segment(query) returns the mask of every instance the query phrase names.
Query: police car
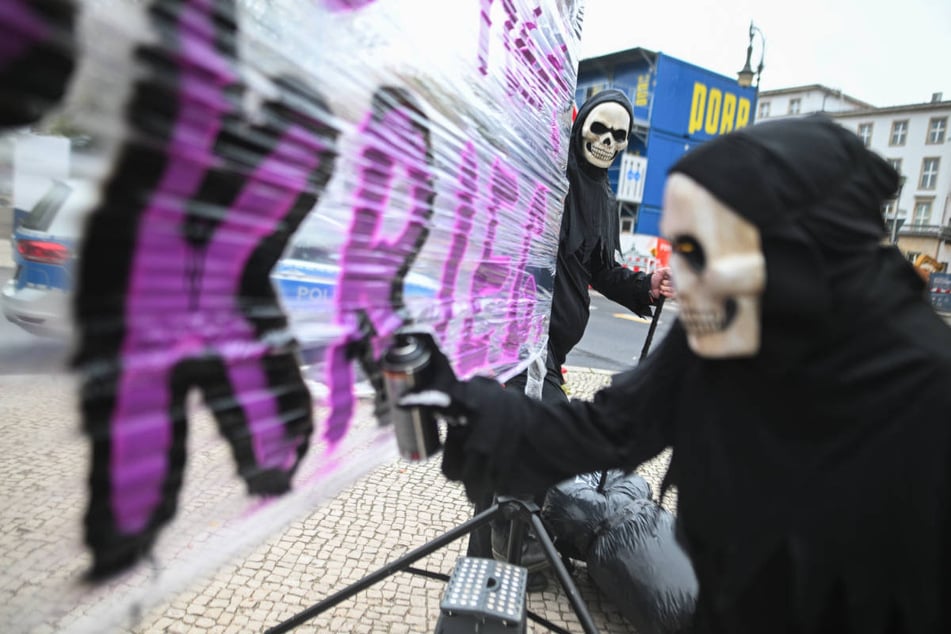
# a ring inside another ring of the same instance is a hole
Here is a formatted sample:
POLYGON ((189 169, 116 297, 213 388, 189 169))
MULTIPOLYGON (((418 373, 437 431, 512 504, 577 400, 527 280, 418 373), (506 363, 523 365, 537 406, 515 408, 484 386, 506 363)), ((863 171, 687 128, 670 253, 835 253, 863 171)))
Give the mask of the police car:
POLYGON ((7 320, 36 335, 65 338, 71 330, 69 298, 74 286, 73 272, 75 261, 77 241, 85 215, 96 205, 98 193, 93 186, 86 182, 67 180, 54 180, 46 192, 31 209, 16 211, 12 241, 12 251, 15 268, 13 276, 4 286, 0 298, 3 313, 7 320))
MULTIPOLYGON (((42 198, 28 211, 18 210, 15 218, 12 242, 15 273, 3 288, 0 303, 6 319, 34 335, 66 339, 74 327, 70 317, 70 296, 74 287, 74 270, 78 240, 85 217, 98 203, 98 190, 92 183, 70 180, 54 180, 42 198)), ((332 322, 333 298, 340 270, 337 253, 325 248, 303 244, 290 247, 288 256, 279 261, 271 273, 272 282, 285 308, 292 316, 303 315, 309 320, 332 322)), ((404 294, 408 303, 419 297, 434 297, 438 289, 435 280, 410 272, 404 281, 404 294)))

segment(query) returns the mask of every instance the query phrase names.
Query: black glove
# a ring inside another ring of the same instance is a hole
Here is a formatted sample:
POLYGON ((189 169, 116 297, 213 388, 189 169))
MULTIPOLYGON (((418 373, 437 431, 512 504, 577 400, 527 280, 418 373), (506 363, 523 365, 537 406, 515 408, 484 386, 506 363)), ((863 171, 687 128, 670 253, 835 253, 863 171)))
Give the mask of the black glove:
POLYGON ((467 424, 448 426, 442 462, 442 472, 448 479, 463 482, 468 498, 477 504, 490 498, 492 494, 531 496, 543 493, 552 482, 537 486, 538 482, 522 469, 525 457, 520 453, 525 447, 524 442, 530 410, 538 404, 524 394, 503 388, 495 379, 478 376, 454 386, 452 393, 453 401, 466 412, 467 424))
POLYGON ((419 407, 432 410, 440 417, 451 423, 464 423, 466 411, 462 404, 453 398, 454 391, 458 392, 459 382, 448 359, 438 346, 432 333, 427 330, 404 328, 397 335, 397 345, 404 345, 414 343, 422 348, 429 358, 425 367, 414 374, 414 385, 402 394, 392 395, 398 407, 403 408, 419 407))
POLYGON ((441 466, 443 474, 450 480, 463 482, 468 499, 477 503, 494 493, 519 494, 534 494, 544 490, 521 489, 522 482, 512 481, 510 472, 519 459, 517 453, 524 423, 515 412, 530 403, 524 395, 506 391, 497 381, 486 377, 476 377, 467 381, 460 381, 432 335, 424 330, 400 330, 402 335, 411 337, 430 354, 427 368, 416 375, 413 387, 395 398, 397 408, 418 407, 429 409, 448 423, 441 466), (506 490, 497 490, 500 485, 506 490))
MULTIPOLYGON (((447 427, 441 467, 444 475, 450 480, 463 482, 469 499, 475 502, 492 493, 492 479, 490 475, 490 460, 483 452, 466 450, 474 428, 469 421, 478 422, 478 409, 480 398, 474 394, 468 394, 469 383, 458 380, 448 359, 439 347, 431 333, 424 330, 403 329, 397 337, 411 337, 430 355, 426 369, 415 376, 414 386, 400 395, 394 395, 396 406, 401 408, 418 407, 431 410, 440 418, 446 421, 447 427)), ((406 340, 397 339, 397 344, 405 344, 406 340)))

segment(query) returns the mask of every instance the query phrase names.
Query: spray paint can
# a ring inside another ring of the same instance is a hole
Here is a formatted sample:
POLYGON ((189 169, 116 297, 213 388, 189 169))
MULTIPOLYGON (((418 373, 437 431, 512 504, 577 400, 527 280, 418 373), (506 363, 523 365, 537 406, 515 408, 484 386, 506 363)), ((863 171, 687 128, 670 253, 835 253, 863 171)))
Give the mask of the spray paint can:
POLYGON ((396 407, 397 399, 427 378, 427 372, 431 372, 429 351, 412 334, 398 333, 394 345, 384 354, 382 362, 384 383, 388 399, 391 404, 391 418, 395 433, 399 452, 402 458, 411 461, 423 460, 438 452, 441 448, 437 421, 431 410, 417 407, 409 408, 396 407))

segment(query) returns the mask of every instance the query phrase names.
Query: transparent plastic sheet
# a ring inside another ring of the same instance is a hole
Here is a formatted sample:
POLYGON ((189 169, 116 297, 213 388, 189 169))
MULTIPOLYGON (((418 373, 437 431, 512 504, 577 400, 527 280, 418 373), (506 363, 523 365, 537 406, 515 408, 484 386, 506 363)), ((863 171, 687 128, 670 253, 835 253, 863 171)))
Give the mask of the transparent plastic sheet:
POLYGON ((0 625, 5 630, 101 631, 122 623, 265 539, 396 454, 393 432, 375 419, 374 366, 396 328, 409 323, 432 327, 460 376, 491 375, 503 381, 543 357, 557 237, 567 184, 564 178, 582 12, 580 0, 457 0, 447 4, 418 0, 87 0, 83 2, 7 0, 0 16, 0 120, 4 203, 13 208, 12 253, 0 252, 4 285, 0 377, 7 448, 0 625), (59 210, 69 221, 40 222, 40 203, 58 183, 68 194, 59 210))

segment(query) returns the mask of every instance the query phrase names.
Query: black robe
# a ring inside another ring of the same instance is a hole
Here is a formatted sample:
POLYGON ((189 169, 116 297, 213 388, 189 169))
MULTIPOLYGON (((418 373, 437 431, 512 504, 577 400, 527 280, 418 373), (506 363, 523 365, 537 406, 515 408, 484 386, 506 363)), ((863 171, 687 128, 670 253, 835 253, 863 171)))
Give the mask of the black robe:
POLYGON ((589 319, 589 285, 604 296, 624 306, 639 315, 650 315, 650 279, 645 273, 628 270, 616 262, 615 252, 620 250, 619 237, 620 230, 617 203, 609 183, 607 170, 588 163, 581 152, 583 141, 581 134, 584 119, 596 105, 610 101, 618 102, 631 111, 630 103, 624 94, 615 90, 606 90, 598 93, 586 101, 579 110, 571 131, 567 171, 569 185, 561 227, 549 330, 549 367, 559 371, 569 353, 582 338, 589 319))
POLYGON ((768 276, 762 307, 762 346, 756 357, 726 360, 704 359, 691 352, 679 320, 642 365, 616 378, 592 400, 555 406, 534 402, 481 377, 455 387, 453 396, 469 410, 470 425, 453 429, 443 466, 446 476, 464 481, 469 492, 486 485, 506 494, 542 490, 573 475, 611 468, 633 469, 669 446, 674 450, 665 485, 677 487, 679 536, 695 567, 700 587, 695 631, 722 634, 796 633, 951 633, 951 330, 925 301, 922 281, 894 247, 884 245, 880 205, 897 184, 897 175, 879 158, 866 151, 854 135, 823 118, 757 125, 737 139, 711 141, 676 166, 758 225, 762 234, 768 276), (710 166, 740 155, 747 157, 730 169, 710 166), (737 178, 746 160, 752 172, 737 178))

